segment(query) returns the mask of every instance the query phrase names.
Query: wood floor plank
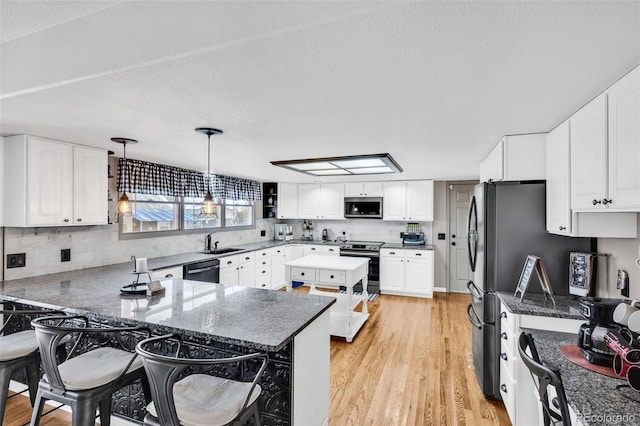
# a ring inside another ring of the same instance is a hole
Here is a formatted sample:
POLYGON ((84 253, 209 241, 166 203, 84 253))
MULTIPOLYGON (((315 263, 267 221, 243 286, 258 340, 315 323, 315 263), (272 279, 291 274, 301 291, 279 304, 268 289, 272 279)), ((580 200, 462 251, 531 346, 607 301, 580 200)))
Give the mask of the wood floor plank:
MULTIPOLYGON (((471 327, 465 316, 465 309, 470 300, 468 295, 436 293, 433 299, 427 299, 382 295, 374 302, 368 303, 370 317, 351 344, 340 338, 331 338, 331 363, 329 424, 333 426, 406 425, 445 426, 454 425, 489 426, 510 424, 504 405, 484 398, 474 375, 471 356, 471 327)), ((19 396, 9 400, 4 425, 19 426, 29 421, 31 408, 27 397, 19 396)), ((43 418, 42 426, 65 426, 70 424, 70 415, 60 410, 43 418)), ((304 287, 296 291, 308 291, 304 287)))

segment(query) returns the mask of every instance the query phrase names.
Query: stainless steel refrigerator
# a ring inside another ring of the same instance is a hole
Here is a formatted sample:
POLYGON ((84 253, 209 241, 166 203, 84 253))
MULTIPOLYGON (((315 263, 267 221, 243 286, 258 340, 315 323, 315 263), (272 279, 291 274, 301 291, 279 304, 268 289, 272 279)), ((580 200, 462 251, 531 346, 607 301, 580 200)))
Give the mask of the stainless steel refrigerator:
MULTIPOLYGON (((495 293, 501 291, 513 293, 527 256, 532 254, 540 257, 547 272, 555 295, 568 295, 569 267, 569 252, 574 251, 596 251, 596 240, 589 238, 572 238, 547 233, 545 223, 546 211, 545 183, 541 181, 525 182, 484 183, 476 185, 470 205, 468 220, 469 259, 474 278, 467 284, 473 300, 467 308, 467 316, 472 325, 472 349, 475 374, 485 396, 489 398, 500 399, 499 385, 500 321, 498 317, 500 303, 495 293)), ((541 287, 536 276, 530 283, 526 293, 541 293, 541 287)))

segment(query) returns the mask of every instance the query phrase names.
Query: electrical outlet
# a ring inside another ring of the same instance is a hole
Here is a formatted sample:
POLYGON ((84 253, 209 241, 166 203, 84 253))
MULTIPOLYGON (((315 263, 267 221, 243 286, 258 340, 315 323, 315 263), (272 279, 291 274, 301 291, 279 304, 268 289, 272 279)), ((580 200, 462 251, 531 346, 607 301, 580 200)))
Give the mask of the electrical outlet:
POLYGON ((265 230, 261 230, 260 232, 260 236, 262 237, 266 236, 266 232, 265 230))
POLYGON ((438 233, 438 237, 437 235, 438 240, 445 240, 446 238, 445 233, 438 233))
POLYGON ((6 265, 7 269, 14 268, 25 267, 26 265, 26 253, 18 253, 16 254, 7 254, 6 259, 6 265))
POLYGON ((400 238, 402 239, 404 236, 404 232, 400 232, 400 238))
POLYGON ((71 261, 71 254, 70 249, 61 249, 61 262, 67 262, 71 261))

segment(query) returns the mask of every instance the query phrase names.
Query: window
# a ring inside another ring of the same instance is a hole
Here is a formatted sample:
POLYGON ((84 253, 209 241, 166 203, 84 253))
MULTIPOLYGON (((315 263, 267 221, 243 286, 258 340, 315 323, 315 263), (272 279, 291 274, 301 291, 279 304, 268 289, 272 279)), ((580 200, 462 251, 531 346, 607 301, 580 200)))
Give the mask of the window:
POLYGON ((184 231, 210 230, 217 229, 240 229, 251 228, 255 226, 254 202, 247 200, 229 200, 215 199, 218 217, 200 217, 200 210, 203 198, 191 197, 177 197, 161 195, 128 194, 133 206, 133 215, 120 218, 121 226, 121 235, 135 236, 145 234, 149 236, 154 235, 161 235, 175 234, 184 231))

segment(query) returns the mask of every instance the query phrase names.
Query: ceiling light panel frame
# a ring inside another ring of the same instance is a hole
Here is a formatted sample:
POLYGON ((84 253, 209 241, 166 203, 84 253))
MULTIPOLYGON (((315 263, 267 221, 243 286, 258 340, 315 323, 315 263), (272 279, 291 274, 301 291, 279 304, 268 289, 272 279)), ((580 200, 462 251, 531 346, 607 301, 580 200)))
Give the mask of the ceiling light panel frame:
POLYGON ((271 161, 272 165, 279 166, 294 171, 312 176, 356 176, 382 174, 401 173, 404 171, 397 162, 387 153, 381 154, 374 154, 332 157, 276 161, 271 161))

